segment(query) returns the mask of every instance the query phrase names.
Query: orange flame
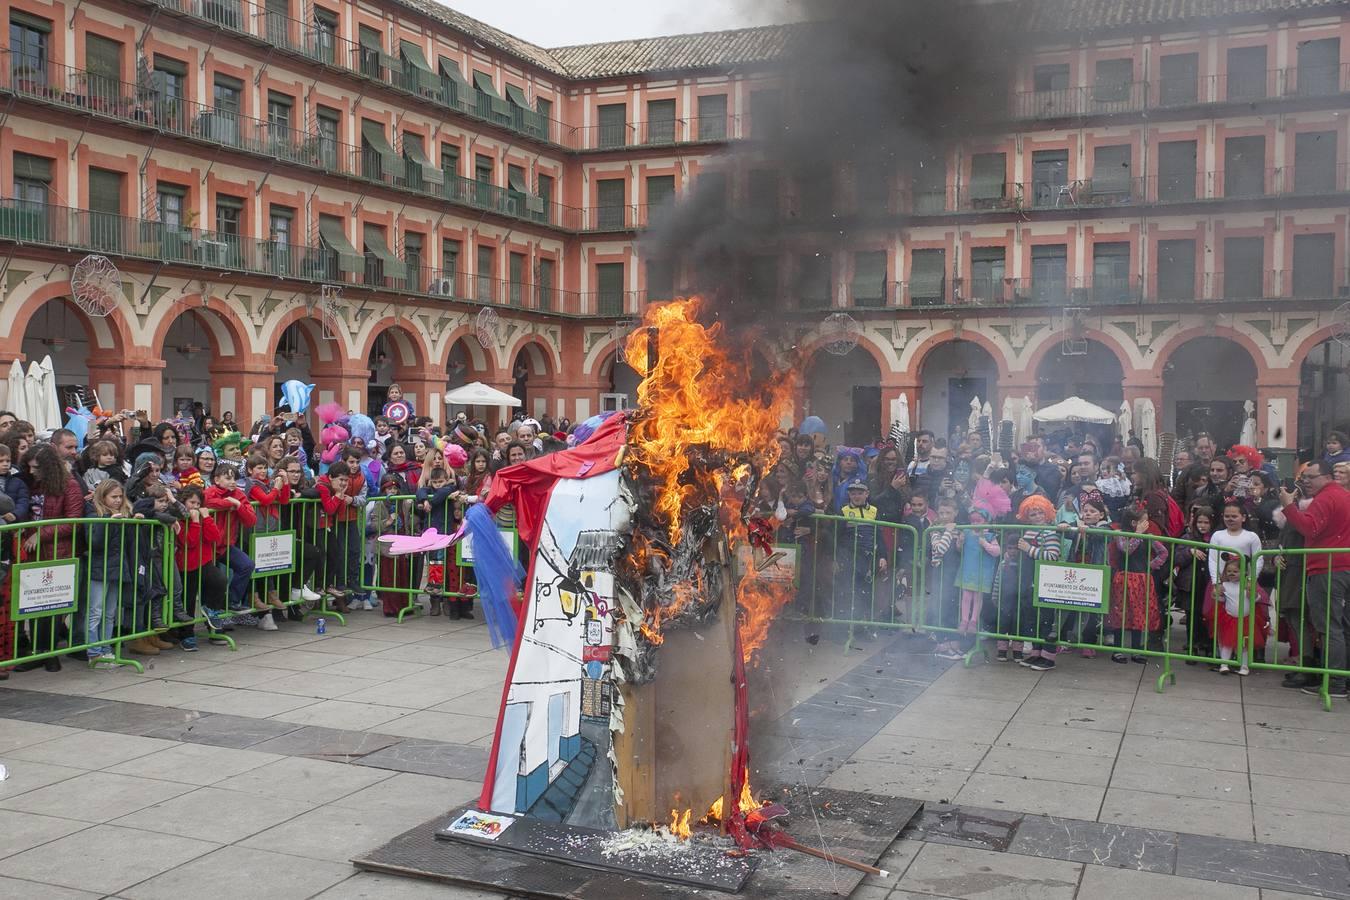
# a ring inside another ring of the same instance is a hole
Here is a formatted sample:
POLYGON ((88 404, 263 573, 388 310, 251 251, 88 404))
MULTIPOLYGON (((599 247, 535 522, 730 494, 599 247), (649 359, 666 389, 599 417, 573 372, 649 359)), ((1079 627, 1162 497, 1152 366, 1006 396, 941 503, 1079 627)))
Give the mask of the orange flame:
POLYGON ((654 512, 665 525, 672 544, 678 543, 685 511, 697 503, 716 498, 724 486, 720 476, 699 480, 692 471, 693 451, 706 456, 759 457, 765 472, 777 462, 780 450, 775 436, 790 396, 786 377, 771 378, 759 386, 752 377, 750 342, 742 342, 737 353, 723 344, 720 324, 706 326, 696 320, 702 303, 695 297, 648 308, 644 324, 658 329, 658 357, 654 371, 649 373, 647 330, 639 329, 629 337, 624 353, 626 361, 643 379, 638 388, 640 414, 630 429, 628 461, 646 472, 656 484, 654 512))
POLYGON ((674 836, 681 840, 688 840, 692 835, 692 830, 690 824, 692 810, 686 809, 682 814, 672 808, 669 830, 674 836))
POLYGON ((782 581, 759 578, 752 573, 744 573, 738 584, 736 597, 739 613, 738 630, 741 644, 743 661, 750 665, 758 665, 757 651, 763 646, 773 621, 778 614, 793 597, 793 585, 782 581))
MULTIPOLYGON (((754 799, 748 780, 743 785, 737 810, 743 815, 760 808, 763 804, 754 799)), ((705 825, 723 822, 724 797, 719 797, 710 807, 700 823, 705 825)))

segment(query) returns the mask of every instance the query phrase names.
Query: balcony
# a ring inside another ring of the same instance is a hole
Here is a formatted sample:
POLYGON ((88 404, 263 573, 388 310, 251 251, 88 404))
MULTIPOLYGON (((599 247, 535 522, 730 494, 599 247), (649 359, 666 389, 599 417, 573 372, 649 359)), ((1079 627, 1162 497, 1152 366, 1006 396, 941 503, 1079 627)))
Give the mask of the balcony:
POLYGON ((67 66, 48 64, 44 69, 0 67, 0 92, 10 91, 26 99, 106 117, 180 137, 349 178, 377 183, 423 196, 560 229, 576 230, 581 222, 580 210, 547 202, 543 198, 453 176, 443 176, 441 185, 422 177, 413 163, 404 163, 404 174, 386 173, 374 154, 364 148, 325 139, 318 134, 295 129, 288 124, 260 119, 186 100, 166 98, 150 86, 121 82, 67 66))
POLYGON ((713 117, 687 117, 670 120, 658 120, 610 125, 599 125, 568 128, 560 144, 570 150, 597 151, 669 146, 692 143, 719 142, 741 138, 741 117, 728 115, 713 117))
POLYGON ((1209 104, 1246 104, 1274 100, 1336 96, 1350 92, 1350 62, 1331 66, 1296 66, 1252 72, 1237 72, 1176 78, 1159 78, 1152 81, 1072 87, 1052 90, 1016 92, 1012 99, 1011 118, 1018 120, 1045 120, 1143 112, 1152 109, 1173 109, 1209 104))

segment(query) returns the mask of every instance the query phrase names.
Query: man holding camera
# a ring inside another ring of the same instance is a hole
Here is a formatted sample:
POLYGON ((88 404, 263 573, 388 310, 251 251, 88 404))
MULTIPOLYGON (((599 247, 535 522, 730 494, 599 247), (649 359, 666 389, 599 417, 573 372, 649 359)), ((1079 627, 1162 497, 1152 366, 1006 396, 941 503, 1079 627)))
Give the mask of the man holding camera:
MULTIPOLYGON (((1333 480, 1331 466, 1324 461, 1315 461, 1306 465, 1295 492, 1281 488, 1280 498, 1286 520, 1306 539, 1306 548, 1311 551, 1350 546, 1350 492, 1333 480), (1311 503, 1300 511, 1298 501, 1301 496, 1311 497, 1311 503)), ((1320 636, 1323 649, 1323 666, 1335 670, 1345 670, 1347 665, 1347 645, 1350 641, 1350 553, 1310 552, 1306 557, 1306 615, 1308 623, 1320 636)), ((1345 676, 1332 675, 1329 688, 1332 697, 1347 698, 1347 680, 1345 676)), ((1320 691, 1315 681, 1302 687, 1305 693, 1316 694, 1320 691)))

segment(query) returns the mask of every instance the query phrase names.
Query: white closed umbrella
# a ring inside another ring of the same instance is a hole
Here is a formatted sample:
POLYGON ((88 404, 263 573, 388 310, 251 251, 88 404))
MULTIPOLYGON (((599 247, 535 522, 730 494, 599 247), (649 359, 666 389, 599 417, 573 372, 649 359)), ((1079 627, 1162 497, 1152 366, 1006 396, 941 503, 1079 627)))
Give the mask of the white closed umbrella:
POLYGON ((1245 417, 1240 436, 1240 443, 1249 446, 1256 446, 1257 423, 1255 413, 1255 403, 1248 398, 1243 405, 1245 417))
POLYGON ((1126 440, 1130 431, 1133 430, 1133 415, 1128 402, 1123 400, 1121 404, 1117 421, 1120 436, 1122 441, 1126 440))
POLYGON ((999 422, 1006 421, 1016 422, 1016 406, 1014 397, 1009 396, 1004 399, 1002 406, 1002 410, 999 422))
POLYGON ((981 407, 978 395, 971 399, 970 405, 971 411, 968 420, 968 431, 974 431, 978 427, 978 423, 981 411, 981 407))
POLYGON ((1036 411, 1032 417, 1035 422, 1076 422, 1105 425, 1110 425, 1116 423, 1116 416, 1112 412, 1078 397, 1070 397, 1060 402, 1036 411))
POLYGON ((54 365, 50 355, 46 355, 39 363, 42 413, 48 422, 48 428, 55 429, 63 426, 62 406, 58 394, 54 365))
POLYGON ((24 390, 27 408, 28 418, 37 432, 43 432, 53 427, 45 422, 45 407, 42 391, 42 372, 39 362, 33 361, 29 367, 24 382, 24 390))
POLYGON ((1140 398, 1137 402, 1137 407, 1139 423, 1139 436, 1144 446, 1144 457, 1156 459, 1158 447, 1156 412, 1153 402, 1150 398, 1140 398))
POLYGON ((902 433, 907 434, 911 431, 911 416, 908 397, 906 392, 901 392, 898 399, 895 421, 899 425, 899 429, 902 433))
POLYGON ((1031 435, 1034 429, 1033 417, 1033 405, 1029 395, 1023 395, 1018 418, 1018 444, 1026 441, 1031 435))
POLYGON ((16 359, 12 363, 6 380, 8 397, 6 404, 6 408, 14 413, 19 420, 28 420, 28 408, 26 396, 24 371, 20 362, 16 359))

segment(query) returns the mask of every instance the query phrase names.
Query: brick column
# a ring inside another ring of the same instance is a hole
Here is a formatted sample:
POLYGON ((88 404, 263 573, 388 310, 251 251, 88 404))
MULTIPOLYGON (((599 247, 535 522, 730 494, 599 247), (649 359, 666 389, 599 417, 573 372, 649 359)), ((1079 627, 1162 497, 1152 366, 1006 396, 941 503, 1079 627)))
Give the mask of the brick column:
POLYGON ((271 359, 257 356, 223 358, 213 361, 209 368, 211 379, 211 396, 207 405, 216 416, 226 411, 232 411, 236 422, 243 428, 251 427, 260 417, 275 412, 275 389, 277 366, 271 359))
POLYGON ((311 378, 316 387, 311 398, 311 408, 325 402, 337 402, 345 411, 366 412, 366 401, 370 375, 369 369, 362 365, 354 365, 350 362, 340 360, 332 362, 314 362, 311 366, 311 378))
MULTIPOLYGON (((1123 390, 1123 401, 1128 404, 1133 416, 1133 427, 1137 435, 1142 437, 1141 402, 1147 400, 1152 402, 1155 415, 1155 447, 1146 447, 1146 452, 1156 457, 1158 446, 1163 429, 1163 384, 1149 372, 1140 378, 1127 374, 1123 390)), ((1122 435, 1122 441, 1128 436, 1122 435)))
POLYGON ((446 378, 443 374, 438 376, 424 370, 413 372, 397 372, 395 378, 406 396, 412 403, 417 415, 430 417, 435 425, 443 424, 445 420, 445 406, 443 398, 446 387, 446 378))
POLYGON ((1274 371, 1257 378, 1256 393, 1257 443, 1261 447, 1296 448, 1298 439, 1298 399, 1301 383, 1298 369, 1281 371, 1274 371))
POLYGON ((90 358, 87 365, 89 384, 97 393, 99 402, 103 408, 114 411, 128 410, 145 410, 153 422, 162 418, 161 411, 164 363, 163 359, 151 359, 138 354, 127 359, 90 358))

